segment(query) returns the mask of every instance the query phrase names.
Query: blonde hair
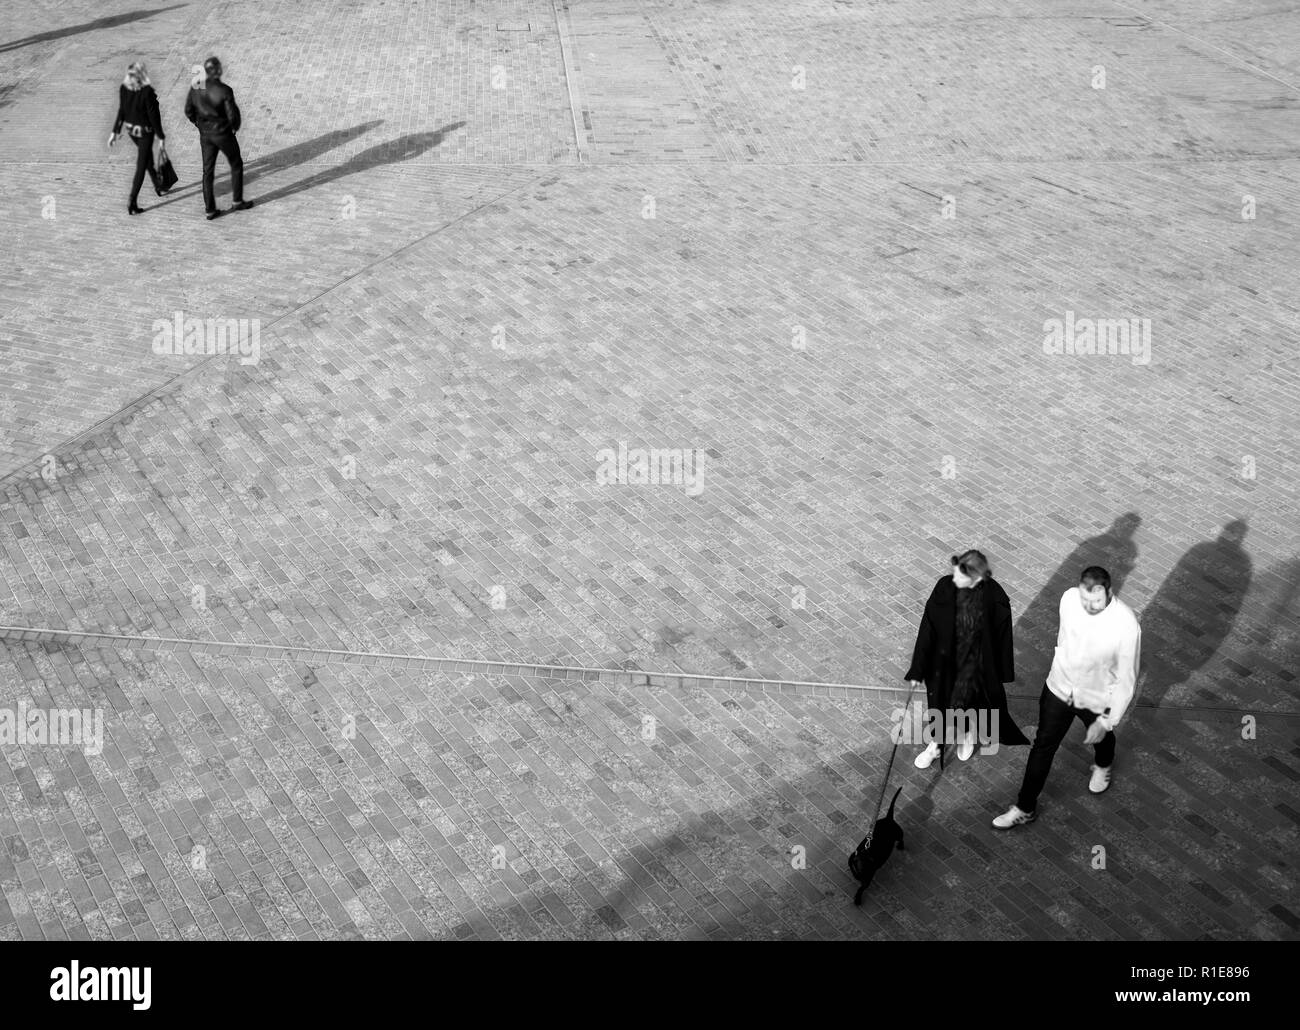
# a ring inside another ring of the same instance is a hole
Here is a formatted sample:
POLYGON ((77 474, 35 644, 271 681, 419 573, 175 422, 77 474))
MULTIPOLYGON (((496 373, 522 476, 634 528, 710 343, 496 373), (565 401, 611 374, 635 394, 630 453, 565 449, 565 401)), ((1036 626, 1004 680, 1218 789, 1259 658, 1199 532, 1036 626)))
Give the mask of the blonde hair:
POLYGON ((129 90, 137 91, 146 86, 151 85, 145 66, 142 62, 134 62, 127 67, 123 83, 129 90))

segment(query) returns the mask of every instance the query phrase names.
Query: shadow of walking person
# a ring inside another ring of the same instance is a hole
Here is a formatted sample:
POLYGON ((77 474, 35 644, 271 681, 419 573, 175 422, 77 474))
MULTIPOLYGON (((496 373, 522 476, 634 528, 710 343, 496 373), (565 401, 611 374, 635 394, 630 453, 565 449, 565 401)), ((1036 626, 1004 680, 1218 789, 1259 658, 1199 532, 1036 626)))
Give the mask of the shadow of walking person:
POLYGON ((370 148, 357 154, 342 164, 321 171, 307 178, 254 198, 260 206, 379 166, 407 161, 417 157, 440 144, 447 135, 468 123, 460 121, 436 130, 410 134, 370 148))
POLYGON ((88 32, 117 27, 123 25, 187 6, 186 4, 177 4, 167 7, 134 11, 99 18, 89 22, 36 34, 8 42, 0 45, 0 54, 43 42, 48 42, 88 32))
MULTIPOLYGON (((376 119, 356 125, 348 129, 332 130, 319 136, 254 159, 245 163, 244 180, 245 187, 263 177, 313 160, 329 150, 343 145, 378 126, 383 124, 383 119, 376 119)), ((151 206, 162 207, 180 200, 190 199, 194 194, 182 191, 197 190, 201 187, 201 178, 173 188, 166 199, 151 206)), ((228 171, 215 179, 215 188, 219 193, 228 186, 230 179, 228 171)))
POLYGON ((328 132, 309 140, 282 149, 268 155, 256 158, 245 163, 244 181, 246 186, 264 176, 312 161, 327 151, 341 146, 383 124, 384 119, 374 119, 349 128, 328 132))
MULTIPOLYGON (((582 907, 567 925, 567 935, 587 939, 645 934, 662 938, 701 937, 719 940, 823 939, 842 936, 894 939, 915 934, 917 928, 894 918, 899 909, 914 913, 932 897, 936 879, 950 871, 939 866, 953 856, 928 825, 937 807, 932 796, 940 778, 930 777, 923 787, 896 767, 886 787, 887 743, 878 739, 866 757, 854 751, 818 763, 789 779, 762 767, 764 780, 707 810, 671 815, 654 833, 624 833, 616 844, 601 836, 613 859, 583 874, 582 907), (852 904, 857 885, 846 859, 872 823, 882 791, 884 809, 900 786, 904 788, 894 813, 906 837, 906 849, 896 853, 878 871, 860 909, 852 904)), ((946 905, 934 913, 950 920, 949 926, 921 928, 924 935, 976 935, 1000 918, 995 910, 985 908, 962 917, 946 905)), ((578 893, 553 882, 537 884, 536 895, 522 902, 527 912, 558 908, 559 893, 578 893)), ((959 827, 947 831, 964 844, 971 836, 959 827)))
MULTIPOLYGON (((1216 654, 1231 630, 1251 582, 1252 561, 1241 545, 1248 528, 1244 520, 1228 521, 1215 541, 1205 541, 1192 547, 1173 568, 1147 606, 1138 614, 1142 630, 1141 659, 1143 673, 1138 697, 1144 704, 1160 706, 1174 686, 1184 683, 1216 654)), ((1206 692, 1206 700, 1223 700, 1215 693, 1206 692)))
MULTIPOLYGON (((775 778, 735 803, 675 818, 665 831, 626 843, 597 882, 603 904, 584 913, 572 929, 581 939, 624 933, 641 916, 659 923, 661 936, 704 936, 720 940, 796 939, 811 910, 834 906, 858 923, 850 902, 857 885, 847 869, 847 855, 861 837, 877 798, 879 783, 853 775, 862 763, 856 754, 842 755, 835 765, 851 774, 851 780, 825 762, 792 781, 775 778), (698 907, 702 923, 716 923, 705 935, 694 928, 692 912, 698 907), (731 905, 719 904, 718 891, 731 892, 731 905), (797 846, 805 862, 791 862, 797 846)), ((907 804, 900 798, 898 812, 901 819, 907 804)), ((872 777, 884 772, 872 767, 872 777)))
POLYGON ((1070 554, 1021 614, 1014 627, 1016 663, 1020 688, 1036 698, 1050 666, 1055 646, 1061 596, 1069 589, 1078 585, 1080 574, 1089 566, 1098 565, 1109 571, 1113 593, 1119 594, 1125 580, 1135 566, 1138 552, 1133 537, 1142 520, 1137 513, 1129 512, 1116 518, 1107 532, 1082 541, 1070 554))

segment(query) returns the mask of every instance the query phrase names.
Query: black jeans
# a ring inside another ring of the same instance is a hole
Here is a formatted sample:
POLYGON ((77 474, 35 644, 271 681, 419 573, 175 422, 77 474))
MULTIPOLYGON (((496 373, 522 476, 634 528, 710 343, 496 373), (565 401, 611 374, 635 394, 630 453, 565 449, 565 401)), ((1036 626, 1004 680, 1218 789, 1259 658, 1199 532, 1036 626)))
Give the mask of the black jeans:
MULTIPOLYGON (((1065 737, 1074 718, 1080 719, 1087 728, 1099 716, 1090 710, 1076 708, 1058 698, 1045 684, 1040 700, 1039 721, 1016 806, 1025 812, 1033 812, 1050 770, 1056 752, 1065 737)), ((1113 763, 1117 740, 1113 731, 1108 731, 1099 743, 1094 745, 1095 765, 1106 769, 1113 763)))
POLYGON ((234 133, 222 135, 211 135, 201 134, 200 139, 202 156, 202 181, 203 195, 206 212, 216 211, 214 181, 216 160, 219 153, 224 154, 230 166, 231 178, 234 204, 243 203, 243 162, 238 143, 234 133))
POLYGON ((138 206, 138 196, 147 172, 156 190, 158 181, 152 150, 155 137, 153 133, 146 132, 140 136, 132 138, 137 148, 137 160, 133 178, 130 196, 130 206, 138 206))

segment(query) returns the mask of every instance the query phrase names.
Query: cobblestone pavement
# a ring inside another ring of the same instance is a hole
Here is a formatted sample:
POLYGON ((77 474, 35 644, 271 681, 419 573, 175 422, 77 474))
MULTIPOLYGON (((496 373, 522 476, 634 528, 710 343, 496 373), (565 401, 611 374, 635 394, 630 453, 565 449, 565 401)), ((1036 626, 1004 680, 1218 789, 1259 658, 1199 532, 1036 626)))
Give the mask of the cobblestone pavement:
POLYGON ((1296 937, 1297 768, 1297 304, 1300 24, 1266 3, 1029 3, 811 2, 157 3, 20 2, 0 39, 0 208, 13 258, 0 281, 0 660, 0 710, 72 706, 105 711, 104 753, 0 740, 0 937, 325 936, 1296 937), (1110 794, 1091 797, 1077 739, 1062 749, 1037 826, 1006 838, 986 824, 1015 794, 1023 748, 923 775, 899 758, 907 843, 856 912, 843 859, 868 822, 888 753, 885 731, 925 593, 951 552, 976 544, 986 550, 1019 615, 1016 718, 1029 725, 1052 645, 1054 601, 1081 565, 1104 558, 1143 621, 1145 677, 1110 794), (251 212, 203 222, 195 139, 180 114, 191 63, 219 52, 242 108, 251 212), (149 63, 182 187, 135 219, 123 211, 133 147, 104 148, 123 65, 149 63), (156 354, 151 341, 173 316, 259 320, 259 360, 156 354), (1045 353, 1047 320, 1150 319, 1150 357, 1045 353), (622 444, 698 454, 699 485, 601 485, 598 452, 622 444), (705 674, 714 687, 492 673, 438 659, 705 674), (306 662, 205 641, 350 652, 306 662), (846 683, 875 689, 747 687, 723 679, 846 683), (362 653, 427 656, 431 663, 359 665, 362 653), (90 642, 20 627, 103 634, 90 642))
POLYGON ((1088 794, 1081 749, 1064 749, 1033 833, 995 838, 986 823, 1006 796, 1025 752, 1014 748, 937 774, 899 767, 907 848, 884 868, 862 909, 853 908, 844 857, 874 804, 882 758, 887 709, 877 701, 710 689, 689 691, 329 664, 301 665, 189 654, 11 645, 7 673, 50 705, 108 709, 103 755, 36 747, 2 768, 0 935, 11 937, 681 937, 1192 938, 1286 937, 1295 810, 1286 802, 1287 765, 1235 737, 1232 717, 1142 722, 1125 740, 1116 786, 1102 799, 1088 794), (1097 847, 1106 849, 1106 871, 1092 868, 1097 847), (354 740, 339 733, 353 719, 354 740))

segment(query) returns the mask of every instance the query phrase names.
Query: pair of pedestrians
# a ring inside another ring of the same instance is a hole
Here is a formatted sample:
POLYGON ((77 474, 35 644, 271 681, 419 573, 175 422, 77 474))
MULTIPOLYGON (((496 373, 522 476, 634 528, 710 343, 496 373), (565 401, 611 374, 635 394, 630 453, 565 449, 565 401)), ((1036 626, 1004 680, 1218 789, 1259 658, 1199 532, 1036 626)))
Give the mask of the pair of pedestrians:
MULTIPOLYGON (((230 165, 234 203, 231 210, 246 210, 254 205, 243 197, 243 163, 237 137, 241 124, 241 115, 232 90, 222 80, 223 68, 218 58, 211 57, 201 66, 194 66, 185 111, 186 118, 199 130, 202 160, 202 185, 206 216, 210 221, 226 213, 216 207, 214 181, 217 155, 222 153, 230 165)), ((143 213, 137 201, 145 176, 149 176, 158 196, 167 195, 158 177, 157 165, 166 158, 165 139, 157 96, 143 63, 136 62, 129 65, 119 92, 119 109, 107 144, 111 148, 123 131, 131 137, 137 148, 137 158, 127 212, 132 215, 143 213)))
MULTIPOLYGON (((1140 658, 1140 627, 1132 610, 1112 592, 1109 572, 1098 565, 1083 569, 1077 585, 1065 591, 1060 600, 1058 634, 1052 665, 1040 697, 1038 727, 1016 804, 992 821, 995 829, 1006 830, 1035 820, 1037 803, 1057 751, 1076 717, 1086 728, 1085 742, 1095 747, 1089 789, 1098 794, 1109 788, 1116 747, 1115 730, 1133 701, 1140 658)), ((958 759, 966 761, 975 753, 977 712, 988 713, 998 744, 1021 745, 1030 743, 1009 716, 1003 684, 1015 681, 1010 602, 981 551, 971 550, 952 557, 952 573, 938 580, 925 608, 907 678, 915 688, 925 684, 929 709, 944 716, 929 723, 957 729, 929 742, 914 762, 918 768, 927 769, 949 743, 956 743, 958 759)))

